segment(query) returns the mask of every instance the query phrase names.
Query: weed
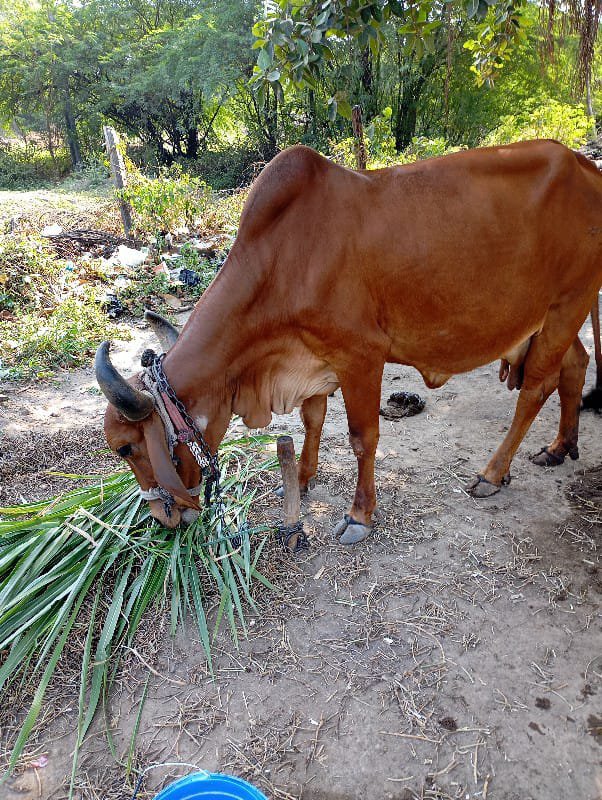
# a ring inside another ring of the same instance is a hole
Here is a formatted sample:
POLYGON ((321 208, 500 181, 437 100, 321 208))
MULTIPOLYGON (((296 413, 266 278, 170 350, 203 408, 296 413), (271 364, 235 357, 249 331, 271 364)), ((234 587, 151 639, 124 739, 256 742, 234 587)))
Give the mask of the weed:
POLYGON ((41 239, 33 237, 26 238, 0 234, 0 310, 12 311, 17 308, 24 310, 43 307, 55 303, 60 293, 61 276, 65 266, 65 262, 56 258, 46 242, 41 239))
POLYGON ((482 145, 498 145, 526 139, 551 138, 560 141, 569 147, 578 147, 586 141, 591 129, 591 121, 588 117, 583 106, 562 103, 553 99, 546 99, 543 103, 533 99, 528 102, 515 114, 502 117, 500 125, 483 140, 482 145))
MULTIPOLYGON (((0 338, 0 356, 2 360, 4 376, 19 379, 29 377, 46 378, 52 370, 77 366, 87 362, 101 341, 116 335, 117 329, 106 318, 92 292, 88 292, 79 297, 69 296, 44 317, 33 311, 17 313, 14 321, 1 323, 3 332, 0 338)), ((119 330, 118 336, 123 339, 126 334, 119 330)))
POLYGON ((207 233, 222 232, 234 237, 237 231, 244 203, 247 197, 249 189, 245 188, 234 192, 220 193, 216 192, 206 205, 199 221, 201 229, 207 233))
POLYGON ((26 145, 13 141, 8 142, 0 142, 0 189, 29 189, 51 180, 55 181, 66 175, 70 166, 70 158, 68 152, 62 149, 51 154, 48 150, 38 148, 34 144, 26 145))
POLYGON ((130 204, 134 213, 134 227, 137 234, 155 235, 159 232, 172 231, 184 224, 190 225, 206 209, 211 189, 201 180, 183 172, 178 165, 173 165, 168 169, 162 169, 156 178, 146 177, 135 168, 130 163, 130 170, 127 187, 121 192, 121 196, 130 204))

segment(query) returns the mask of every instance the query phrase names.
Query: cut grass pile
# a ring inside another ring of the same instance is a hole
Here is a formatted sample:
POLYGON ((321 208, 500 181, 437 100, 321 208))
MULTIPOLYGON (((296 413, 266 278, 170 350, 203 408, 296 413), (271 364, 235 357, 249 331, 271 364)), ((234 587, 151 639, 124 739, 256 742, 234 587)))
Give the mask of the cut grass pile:
POLYGON ((269 527, 249 529, 237 540, 229 537, 235 529, 244 530, 251 503, 258 498, 257 479, 261 471, 275 467, 276 459, 266 455, 265 446, 272 438, 265 436, 227 441, 221 449, 226 531, 215 506, 208 507, 197 521, 174 531, 163 529, 150 517, 147 503, 140 499, 138 485, 129 469, 92 482, 49 501, 0 509, 0 693, 19 683, 35 687, 33 700, 13 748, 7 775, 14 769, 43 708, 45 694, 83 607, 90 618, 82 656, 77 736, 71 784, 73 790, 80 748, 97 710, 110 692, 124 647, 131 646, 145 611, 169 607, 171 634, 189 613, 194 621, 211 671, 211 644, 223 619, 227 620, 235 643, 239 627, 246 632, 245 607, 255 608, 252 593, 255 581, 274 589, 257 567, 269 527), (206 609, 209 598, 218 606, 212 624, 208 621, 206 609))

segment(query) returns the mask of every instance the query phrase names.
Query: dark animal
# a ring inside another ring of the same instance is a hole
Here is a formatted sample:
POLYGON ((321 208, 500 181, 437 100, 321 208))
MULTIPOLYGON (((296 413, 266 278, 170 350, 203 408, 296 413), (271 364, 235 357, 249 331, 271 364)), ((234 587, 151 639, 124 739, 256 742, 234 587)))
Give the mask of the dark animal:
MULTIPOLYGON (((234 412, 252 429, 267 425, 273 413, 282 414, 300 405, 306 436, 299 467, 299 484, 304 490, 315 473, 327 395, 340 385, 346 406, 351 444, 359 465, 356 492, 348 513, 335 529, 344 543, 359 541, 369 533, 375 504, 374 461, 379 432, 379 404, 383 366, 387 361, 416 367, 429 387, 440 387, 449 377, 502 358, 521 385, 513 422, 500 447, 469 488, 475 497, 491 496, 508 480, 512 457, 547 397, 558 389, 561 407, 558 435, 541 454, 540 463, 559 464, 567 454, 576 458, 580 403, 588 357, 577 335, 602 285, 602 178, 590 160, 550 140, 462 152, 405 166, 358 172, 342 168, 303 146, 281 152, 263 171, 251 189, 229 257, 163 361, 164 372, 212 451, 217 449, 234 412)), ((153 515, 167 526, 176 526, 184 509, 199 506, 188 490, 200 482, 200 469, 184 444, 177 445, 172 463, 162 422, 138 375, 126 380, 111 366, 106 342, 97 352, 96 367, 98 382, 110 402, 104 422, 109 445, 126 459, 143 489, 161 485, 174 500, 169 516, 160 500, 151 501, 153 515)))

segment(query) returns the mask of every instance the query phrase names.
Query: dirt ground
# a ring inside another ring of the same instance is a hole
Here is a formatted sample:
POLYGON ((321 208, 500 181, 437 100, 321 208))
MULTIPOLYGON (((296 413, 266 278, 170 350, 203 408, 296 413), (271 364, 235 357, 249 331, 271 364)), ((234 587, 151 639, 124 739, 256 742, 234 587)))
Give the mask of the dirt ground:
MULTIPOLYGON (((126 657, 127 669, 109 714, 119 758, 127 752, 143 685, 151 667, 149 689, 137 742, 137 766, 183 762, 247 777, 274 800, 448 800, 600 800, 602 796, 602 568, 599 563, 602 544, 602 416, 583 414, 579 460, 550 470, 533 467, 527 456, 553 439, 559 416, 558 396, 552 397, 532 427, 513 464, 511 485, 489 500, 473 500, 461 488, 484 465, 509 426, 517 395, 497 382, 497 365, 489 365, 431 392, 412 369, 388 366, 382 387, 383 402, 393 390, 418 391, 428 401, 421 415, 382 424, 376 471, 379 501, 378 524, 370 540, 349 548, 337 544, 330 531, 352 498, 356 465, 347 442, 344 408, 340 393, 329 402, 317 485, 302 505, 312 549, 301 557, 282 553, 274 543, 262 556, 262 570, 282 588, 280 596, 263 591, 238 651, 225 630, 215 646, 215 681, 210 678, 192 625, 171 641, 165 621, 149 619, 146 648, 126 657)), ((12 393, 0 407, 0 501, 55 493, 56 487, 43 471, 61 464, 44 457, 44 442, 64 442, 65 464, 99 471, 107 467, 100 434, 103 399, 97 394, 91 370, 81 370, 52 383, 12 393)), ((62 687, 60 715, 40 734, 31 755, 47 754, 46 767, 26 769, 0 789, 2 800, 63 799, 77 721, 76 672, 62 687)), ((80 800, 130 798, 122 767, 109 755, 100 721, 85 746, 77 784, 80 800)), ((129 370, 152 334, 138 327, 133 340, 120 346, 115 363, 129 370)), ((186 769, 163 766, 149 772, 139 796, 145 798, 186 769)), ((295 414, 274 420, 271 431, 290 430, 301 443, 301 424, 295 414)), ((276 501, 256 513, 273 518, 280 512, 276 501)), ((591 329, 586 325, 582 338, 592 353, 591 329)))

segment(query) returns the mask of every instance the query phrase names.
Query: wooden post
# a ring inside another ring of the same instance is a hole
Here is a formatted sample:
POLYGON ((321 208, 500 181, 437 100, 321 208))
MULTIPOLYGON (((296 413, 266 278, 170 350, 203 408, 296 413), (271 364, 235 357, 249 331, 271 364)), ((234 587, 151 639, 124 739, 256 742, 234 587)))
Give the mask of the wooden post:
POLYGON ((361 107, 359 105, 355 105, 352 110, 352 128, 355 141, 354 145, 356 160, 356 169, 366 169, 367 163, 367 157, 364 138, 361 107))
MULTIPOLYGON (((283 498, 284 514, 283 529, 291 528, 297 525, 300 515, 300 493, 298 479, 298 473, 293 440, 291 436, 280 436, 277 440, 277 454, 281 470, 284 494, 283 498)), ((296 549, 299 537, 303 532, 302 528, 297 532, 293 533, 286 544, 291 551, 296 549)))
MULTIPOLYGON (((109 158, 114 186, 119 191, 124 189, 126 184, 126 175, 125 168, 122 156, 118 148, 119 138, 115 130, 109 126, 103 126, 107 154, 109 158)), ((132 225, 131 209, 129 205, 120 197, 120 210, 125 237, 130 239, 130 232, 132 225)))

